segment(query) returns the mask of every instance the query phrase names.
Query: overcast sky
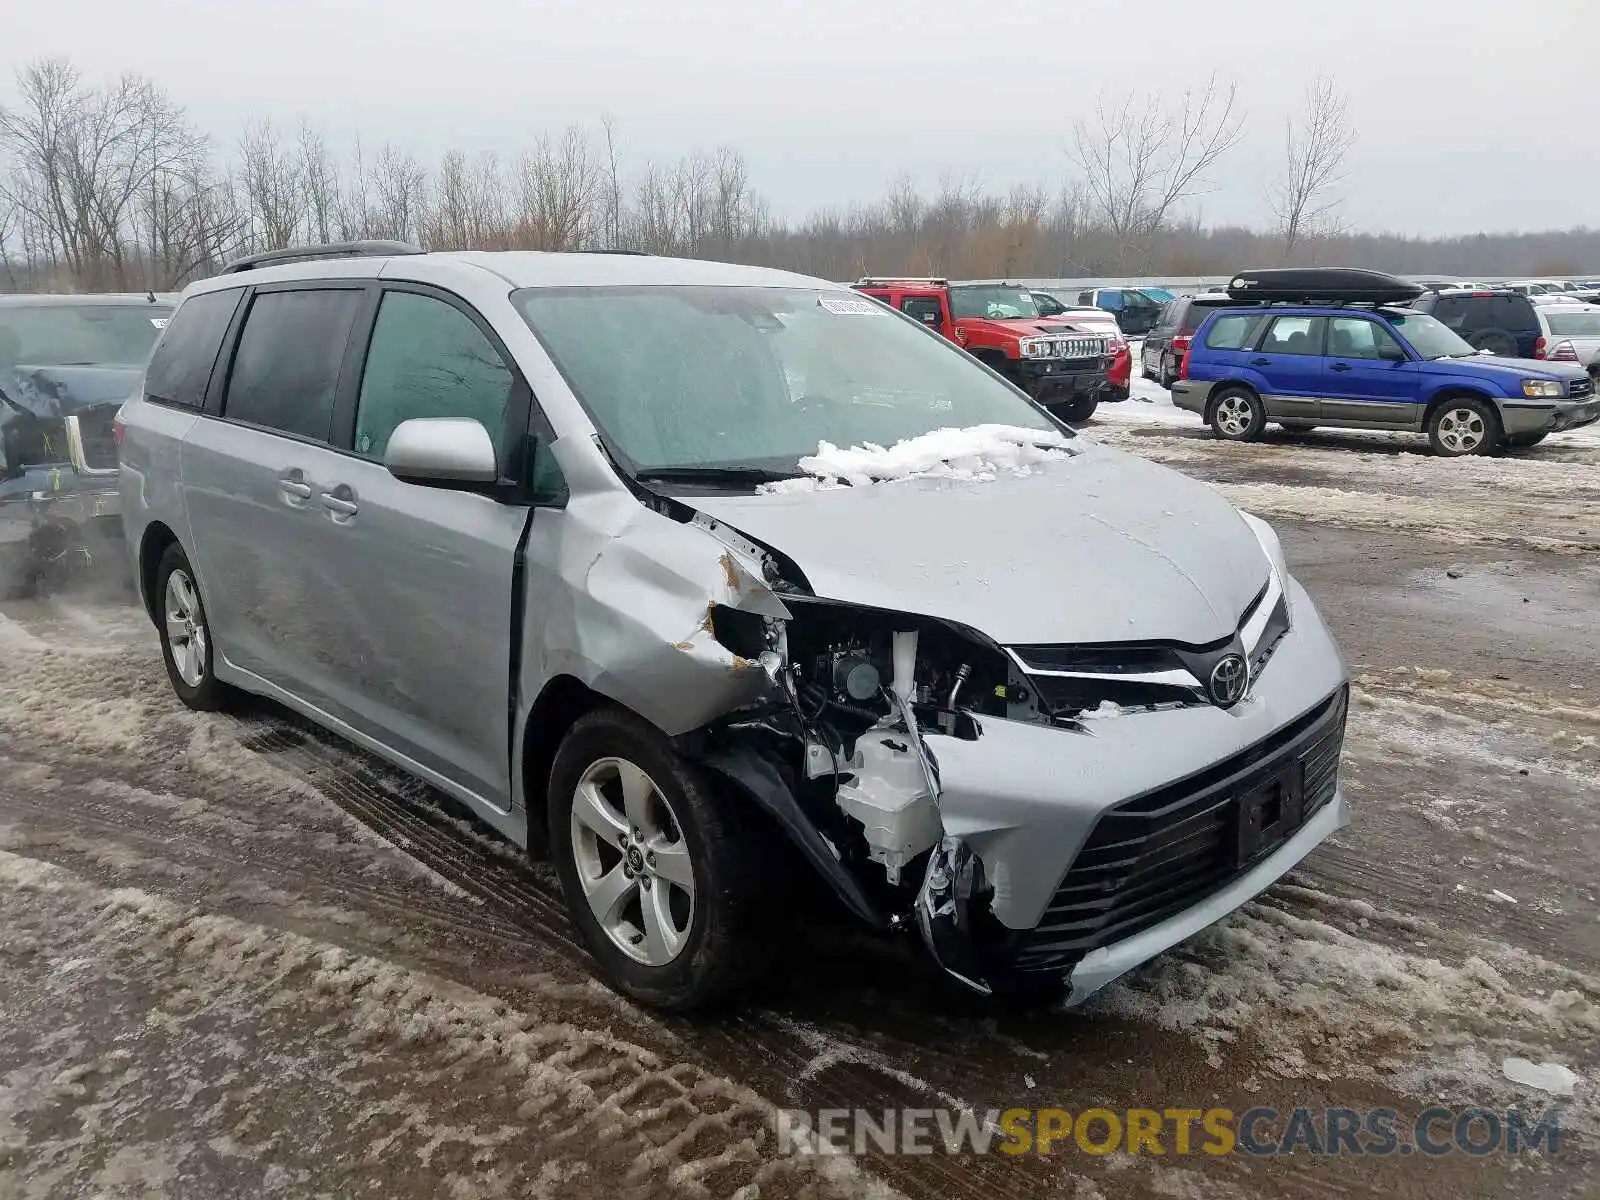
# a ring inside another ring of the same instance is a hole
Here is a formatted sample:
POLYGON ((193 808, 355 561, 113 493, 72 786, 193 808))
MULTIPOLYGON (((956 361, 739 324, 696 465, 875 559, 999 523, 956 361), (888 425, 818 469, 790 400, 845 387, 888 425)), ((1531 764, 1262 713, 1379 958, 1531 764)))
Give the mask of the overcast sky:
POLYGON ((399 141, 429 161, 449 145, 514 152, 544 129, 615 115, 630 163, 727 142, 745 151, 755 183, 781 214, 877 198, 892 175, 906 170, 930 189, 943 171, 964 172, 997 189, 1022 181, 1058 185, 1068 172, 1072 122, 1102 94, 1180 92, 1213 72, 1237 84, 1247 117, 1246 141, 1226 159, 1198 209, 1208 222, 1264 222, 1263 186, 1282 157, 1283 121, 1316 71, 1328 71, 1350 95, 1359 141, 1349 164, 1347 217, 1358 226, 1424 233, 1563 227, 1600 221, 1600 0, 776 0, 448 0, 209 0, 12 0, 0 27, 1 97, 12 96, 11 70, 33 56, 67 55, 93 80, 130 68, 154 77, 225 147, 250 116, 317 122, 334 140, 399 141))

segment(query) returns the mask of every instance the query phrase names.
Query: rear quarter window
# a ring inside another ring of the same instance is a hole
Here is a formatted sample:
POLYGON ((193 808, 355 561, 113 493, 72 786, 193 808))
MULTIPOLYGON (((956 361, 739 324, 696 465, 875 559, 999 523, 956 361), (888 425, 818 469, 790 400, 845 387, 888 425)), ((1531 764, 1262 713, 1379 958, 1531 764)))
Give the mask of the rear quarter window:
POLYGON ((1223 350, 1240 350, 1253 343, 1266 319, 1262 313, 1234 314, 1217 317, 1206 330, 1204 341, 1207 348, 1223 350))
POLYGON ((151 400, 196 409, 202 408, 208 385, 222 342, 242 294, 242 289, 226 289, 192 296, 181 303, 153 352, 146 371, 144 395, 151 400))

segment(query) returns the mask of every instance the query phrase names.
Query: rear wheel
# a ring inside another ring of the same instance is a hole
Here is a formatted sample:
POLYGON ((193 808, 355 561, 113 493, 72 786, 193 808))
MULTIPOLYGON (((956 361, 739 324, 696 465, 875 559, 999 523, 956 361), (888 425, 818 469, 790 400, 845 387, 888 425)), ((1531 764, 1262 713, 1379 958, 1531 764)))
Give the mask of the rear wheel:
POLYGON ((571 918, 609 984, 646 1005, 682 1012, 723 1000, 749 980, 762 961, 761 921, 766 912, 766 842, 749 820, 736 824, 727 810, 730 802, 714 793, 701 775, 677 755, 664 736, 637 716, 613 705, 586 714, 567 733, 552 763, 549 798, 552 853, 571 918))
POLYGON ((1267 423, 1264 405, 1254 392, 1241 387, 1223 389, 1212 401, 1209 421, 1216 435, 1227 440, 1247 442, 1259 439, 1267 423))
POLYGON ((185 705, 198 711, 218 711, 227 707, 237 694, 229 685, 217 679, 214 669, 215 653, 205 608, 192 567, 180 545, 175 542, 167 547, 158 565, 155 592, 159 633, 164 662, 174 691, 185 705))
POLYGON ((1431 447, 1436 454, 1449 457, 1492 454, 1501 446, 1502 436, 1499 418, 1492 406, 1480 399, 1464 397, 1444 402, 1434 413, 1429 422, 1428 433, 1431 447))
POLYGON ((1170 390, 1177 378, 1177 368, 1171 355, 1164 353, 1160 361, 1160 368, 1157 381, 1161 387, 1170 390))

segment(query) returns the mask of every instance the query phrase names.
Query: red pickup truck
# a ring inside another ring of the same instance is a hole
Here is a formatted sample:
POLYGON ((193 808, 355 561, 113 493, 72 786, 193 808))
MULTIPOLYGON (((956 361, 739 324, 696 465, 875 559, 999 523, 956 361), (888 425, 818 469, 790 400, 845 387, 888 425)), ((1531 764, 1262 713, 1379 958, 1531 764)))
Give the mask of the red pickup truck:
POLYGON ((1018 385, 1046 407, 1073 423, 1088 420, 1101 400, 1126 398, 1126 387, 1119 389, 1108 381, 1114 350, 1105 334, 1075 328, 1069 323, 1041 317, 1029 289, 1011 284, 951 284, 943 278, 865 277, 852 286, 936 330, 1018 385))

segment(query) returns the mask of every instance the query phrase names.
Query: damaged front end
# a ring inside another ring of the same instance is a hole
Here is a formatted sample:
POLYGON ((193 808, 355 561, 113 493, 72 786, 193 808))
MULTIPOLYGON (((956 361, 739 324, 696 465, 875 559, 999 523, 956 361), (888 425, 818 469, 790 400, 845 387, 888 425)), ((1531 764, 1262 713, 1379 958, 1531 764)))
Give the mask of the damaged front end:
POLYGON ((761 702, 730 715, 684 740, 687 752, 740 784, 769 810, 852 911, 878 928, 917 928, 938 962, 954 977, 981 993, 991 991, 978 948, 990 892, 981 863, 961 841, 948 835, 940 810, 940 771, 934 739, 977 740, 982 715, 1003 716, 1016 705, 1012 666, 1002 650, 978 633, 937 619, 873 610, 797 594, 784 597, 791 616, 777 620, 725 605, 712 605, 711 622, 716 639, 739 657, 761 661, 771 686, 761 702))

